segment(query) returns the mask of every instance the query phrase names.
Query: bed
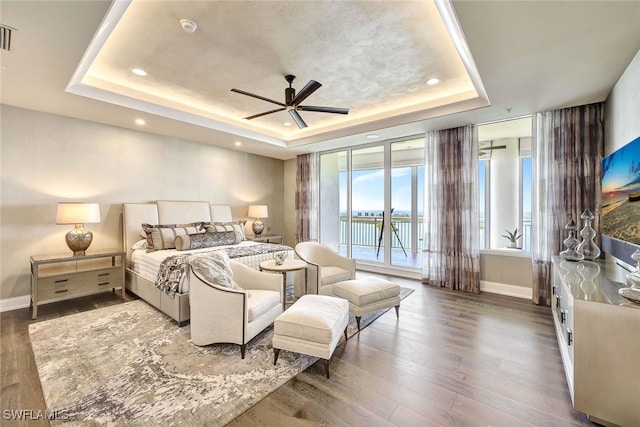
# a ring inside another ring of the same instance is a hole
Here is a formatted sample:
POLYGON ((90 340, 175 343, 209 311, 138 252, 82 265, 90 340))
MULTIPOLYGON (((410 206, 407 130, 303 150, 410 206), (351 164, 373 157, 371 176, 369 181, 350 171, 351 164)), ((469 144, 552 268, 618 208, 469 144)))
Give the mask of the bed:
POLYGON ((158 201, 153 203, 123 203, 123 240, 126 253, 126 288, 173 319, 181 325, 189 321, 190 313, 188 283, 174 294, 161 290, 156 283, 159 269, 163 261, 172 258, 221 250, 227 251, 234 260, 257 269, 260 262, 269 259, 273 259, 274 252, 286 252, 286 257, 293 258, 294 254, 293 249, 285 246, 245 241, 229 245, 189 250, 163 249, 149 252, 141 244, 143 240, 143 224, 157 225, 172 224, 207 223, 228 224, 233 222, 230 206, 224 205, 213 205, 205 201, 158 201))

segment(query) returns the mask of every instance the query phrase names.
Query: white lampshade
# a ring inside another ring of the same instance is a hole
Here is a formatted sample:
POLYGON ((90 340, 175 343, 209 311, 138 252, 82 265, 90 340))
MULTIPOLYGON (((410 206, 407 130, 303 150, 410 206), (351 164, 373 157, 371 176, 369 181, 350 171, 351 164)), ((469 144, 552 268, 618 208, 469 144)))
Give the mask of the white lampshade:
POLYGON ((101 220, 99 206, 97 203, 65 202, 59 202, 57 209, 56 224, 76 224, 99 223, 101 220))
POLYGON ((268 218, 268 206, 266 205, 250 205, 248 211, 248 217, 253 218, 268 218))

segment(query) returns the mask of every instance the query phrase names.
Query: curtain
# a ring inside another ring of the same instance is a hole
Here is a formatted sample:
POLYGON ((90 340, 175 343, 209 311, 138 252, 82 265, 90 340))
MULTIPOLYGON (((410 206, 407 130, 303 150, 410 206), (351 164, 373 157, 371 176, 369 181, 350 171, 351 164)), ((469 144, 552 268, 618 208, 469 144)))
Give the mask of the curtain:
POLYGON ((551 305, 551 257, 563 249, 562 242, 567 236, 563 226, 573 218, 581 229, 580 214, 589 208, 595 216, 592 226, 597 234, 595 241, 600 247, 601 166, 604 149, 604 134, 603 103, 588 105, 538 113, 534 117, 534 125, 532 143, 533 182, 532 225, 533 291, 533 302, 542 305, 551 305))
POLYGON ((318 216, 319 208, 319 156, 316 152, 297 156, 297 165, 296 188, 295 201, 296 223, 296 243, 307 241, 317 241, 319 232, 319 220, 318 216))
POLYGON ((422 272, 422 282, 429 285, 476 293, 480 291, 478 225, 478 145, 477 128, 473 125, 457 128, 426 133, 425 148, 425 161, 424 230, 422 272))

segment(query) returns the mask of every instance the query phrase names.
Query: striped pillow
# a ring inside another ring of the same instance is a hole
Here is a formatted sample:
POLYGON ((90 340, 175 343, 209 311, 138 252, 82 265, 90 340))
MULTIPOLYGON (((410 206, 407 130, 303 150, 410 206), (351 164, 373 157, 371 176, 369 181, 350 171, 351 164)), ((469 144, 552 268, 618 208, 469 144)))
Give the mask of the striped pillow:
POLYGON ((190 223, 188 224, 174 224, 158 225, 142 224, 142 227, 146 235, 147 243, 147 251, 151 251, 167 249, 175 249, 175 236, 201 233, 206 232, 201 223, 190 223))

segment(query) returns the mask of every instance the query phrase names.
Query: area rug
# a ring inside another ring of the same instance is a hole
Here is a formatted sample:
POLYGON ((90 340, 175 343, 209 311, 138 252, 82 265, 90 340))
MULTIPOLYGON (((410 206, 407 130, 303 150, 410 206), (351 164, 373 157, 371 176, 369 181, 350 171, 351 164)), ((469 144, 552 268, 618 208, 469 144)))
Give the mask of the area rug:
MULTIPOLYGON (((273 366, 272 327, 268 328, 247 344, 245 359, 241 359, 239 345, 217 344, 200 348, 190 343, 190 325, 179 327, 165 315, 141 300, 137 300, 108 307, 32 324, 29 331, 36 364, 48 412, 58 414, 52 425, 112 426, 193 425, 224 425, 248 409, 277 388, 315 362, 318 358, 289 352, 281 352, 277 365, 273 366)), ((362 318, 363 325, 368 325, 387 310, 383 310, 362 318)), ((347 336, 357 333, 355 319, 351 316, 347 336)), ((403 287, 402 298, 413 291, 403 287)))

